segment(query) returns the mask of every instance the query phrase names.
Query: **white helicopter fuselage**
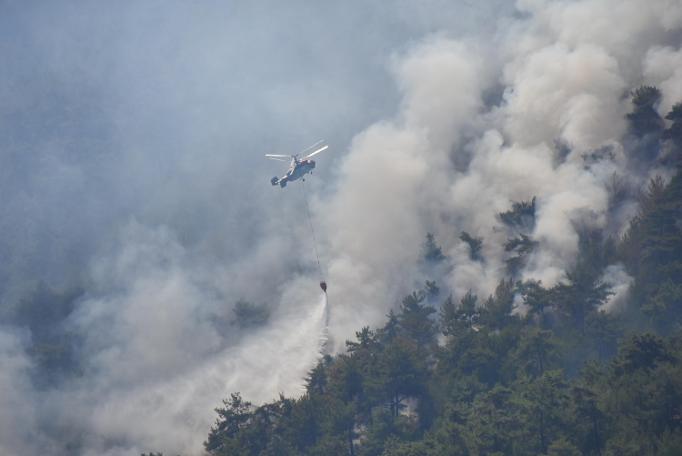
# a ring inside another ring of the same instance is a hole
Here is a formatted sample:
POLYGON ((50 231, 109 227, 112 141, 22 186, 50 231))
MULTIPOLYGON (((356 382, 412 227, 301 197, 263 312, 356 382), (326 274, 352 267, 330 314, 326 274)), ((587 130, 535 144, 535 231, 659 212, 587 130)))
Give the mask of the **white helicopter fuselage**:
POLYGON ((271 182, 273 186, 279 184, 282 188, 285 187, 288 182, 297 180, 312 172, 316 165, 314 160, 302 160, 292 159, 290 167, 286 174, 280 178, 273 178, 271 182))
POLYGON ((306 174, 312 172, 316 165, 314 160, 293 160, 289 170, 286 175, 289 181, 294 181, 302 177, 306 174))
POLYGON ((289 181, 294 181, 302 178, 307 174, 312 172, 316 165, 315 161, 310 158, 328 149, 329 145, 322 145, 324 141, 319 141, 305 150, 308 151, 315 149, 310 153, 298 159, 298 154, 289 156, 285 155, 271 154, 264 155, 268 158, 280 161, 285 161, 287 157, 291 158, 289 169, 285 175, 280 178, 276 176, 271 179, 271 184, 274 186, 279 184, 283 189, 289 181))

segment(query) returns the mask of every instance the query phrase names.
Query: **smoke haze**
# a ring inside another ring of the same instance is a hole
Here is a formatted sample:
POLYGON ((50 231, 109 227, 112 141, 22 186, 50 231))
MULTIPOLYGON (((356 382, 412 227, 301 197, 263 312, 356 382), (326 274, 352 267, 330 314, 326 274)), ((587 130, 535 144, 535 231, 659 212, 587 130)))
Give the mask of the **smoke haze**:
MULTIPOLYGON (((611 186, 615 174, 637 190, 660 168, 639 166, 628 159, 626 114, 630 109, 627 91, 643 83, 662 89, 661 114, 682 99, 682 5, 672 0, 489 1, 474 5, 464 2, 392 0, 377 6, 365 1, 333 5, 304 2, 118 2, 114 4, 73 1, 39 5, 16 1, 0 2, 0 180, 0 454, 133 454, 145 451, 198 454, 221 400, 237 390, 254 403, 301 391, 305 375, 319 357, 321 334, 329 332, 328 350, 337 350, 364 325, 379 325, 401 297, 431 279, 459 298, 469 289, 486 297, 507 274, 504 243, 511 233, 497 217, 516 202, 536 199, 535 224, 524 232, 538 243, 518 275, 555 285, 575 263, 581 229, 601 228, 619 235, 636 209, 635 192, 614 208, 611 186), (298 181, 283 190, 269 185, 270 176, 283 173, 279 163, 263 160, 264 153, 293 153, 323 137, 331 145, 306 183, 330 300, 320 300, 317 266, 298 181), (46 378, 39 351, 47 339, 69 347, 69 364, 59 377, 46 378), (443 266, 430 271, 420 262, 425 233, 433 232, 447 258, 443 266), (265 308, 267 316, 255 326, 234 324, 236 303, 242 299, 265 308), (481 259, 473 259, 459 236, 463 230, 483 239, 481 259), (584 156, 598 150, 610 152, 589 163, 584 156), (57 298, 40 299, 42 289, 56 290, 57 298)), ((606 306, 609 311, 625 299, 631 279, 621 265, 609 265, 603 276, 617 291, 606 306)))

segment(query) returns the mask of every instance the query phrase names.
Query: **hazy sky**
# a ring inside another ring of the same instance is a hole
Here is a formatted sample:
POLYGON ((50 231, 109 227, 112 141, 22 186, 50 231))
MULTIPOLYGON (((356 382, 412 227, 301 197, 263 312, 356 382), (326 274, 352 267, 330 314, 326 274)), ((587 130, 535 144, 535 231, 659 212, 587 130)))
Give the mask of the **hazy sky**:
POLYGON ((7 285, 4 293, 12 293, 22 280, 40 278, 56 284, 80 268, 100 243, 133 217, 145 223, 170 225, 186 243, 206 243, 211 252, 218 250, 225 255, 241 255, 262 233, 264 220, 287 202, 263 183, 282 168, 261 158, 267 152, 292 153, 323 137, 333 146, 317 170, 325 180, 332 178, 333 170, 354 135, 366 125, 393 112, 400 98, 389 71, 391 58, 419 38, 448 24, 450 33, 472 28, 482 12, 463 2, 349 2, 255 2, 207 1, 91 2, 69 1, 33 3, 3 0, 0 24, 2 67, 0 71, 0 148, 1 190, 6 202, 0 211, 0 249, 6 259, 0 267, 0 283, 7 285))

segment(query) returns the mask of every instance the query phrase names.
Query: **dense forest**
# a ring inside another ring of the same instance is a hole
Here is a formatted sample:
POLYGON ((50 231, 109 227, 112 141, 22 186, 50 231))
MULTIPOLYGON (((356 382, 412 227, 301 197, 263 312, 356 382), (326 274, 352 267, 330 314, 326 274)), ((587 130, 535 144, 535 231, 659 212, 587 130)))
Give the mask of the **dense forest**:
MULTIPOLYGON (((663 119, 655 110, 661 96, 657 88, 643 86, 632 92, 633 109, 628 115, 628 160, 638 166, 655 163, 671 172, 672 178, 654 177, 639 192, 639 210, 622 237, 607 236, 602 230, 580 230, 579 253, 572 269, 554 286, 522 279, 519 273, 537 243, 532 236, 535 214, 535 199, 515 202, 509 211, 499 214, 499 222, 513 233, 503 248, 508 252, 507 276, 490 296, 443 294, 435 278, 405 297, 379 328, 359 327, 354 340, 346 341, 346 353, 323 357, 306 378, 306 392, 301 398, 282 398, 256 407, 235 391, 217 411, 218 417, 205 443, 206 452, 213 456, 280 455, 352 455, 356 456, 461 455, 641 455, 645 454, 676 455, 682 451, 682 175, 672 173, 678 166, 682 142, 682 104, 677 104, 663 119), (607 265, 622 264, 632 280, 627 298, 615 305, 607 305, 615 292, 603 277, 607 265)), ((447 259, 430 233, 423 244, 423 261, 434 265, 447 259)), ((468 246, 472 261, 486 261, 480 249, 483 240, 463 231, 459 238, 468 246)), ((630 189, 615 176, 609 204, 616 205, 630 189)), ((599 151, 583 160, 598 160, 599 151)))

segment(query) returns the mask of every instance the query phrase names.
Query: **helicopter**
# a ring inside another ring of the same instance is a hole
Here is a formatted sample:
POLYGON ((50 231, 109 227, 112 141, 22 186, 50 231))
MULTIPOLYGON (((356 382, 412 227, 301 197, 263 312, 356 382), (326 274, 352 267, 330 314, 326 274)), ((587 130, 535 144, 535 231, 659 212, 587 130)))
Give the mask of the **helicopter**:
POLYGON ((297 180, 304 177, 307 173, 311 173, 316 166, 315 161, 310 159, 315 155, 328 149, 328 145, 324 144, 324 141, 319 141, 298 154, 290 155, 266 154, 265 157, 275 160, 282 161, 290 161, 290 167, 284 176, 280 177, 275 176, 270 181, 273 186, 280 185, 281 188, 285 188, 288 182, 297 180), (298 156, 311 150, 314 150, 301 158, 298 156))

